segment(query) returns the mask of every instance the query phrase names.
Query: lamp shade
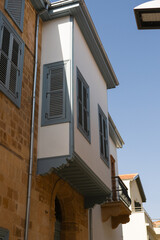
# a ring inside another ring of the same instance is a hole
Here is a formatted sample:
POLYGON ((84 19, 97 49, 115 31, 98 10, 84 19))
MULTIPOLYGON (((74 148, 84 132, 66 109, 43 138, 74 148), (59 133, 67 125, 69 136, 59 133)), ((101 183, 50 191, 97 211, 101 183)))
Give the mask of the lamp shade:
POLYGON ((155 1, 150 1, 137 6, 137 7, 134 8, 134 11, 137 24, 138 29, 160 29, 160 0, 153 0, 155 1))

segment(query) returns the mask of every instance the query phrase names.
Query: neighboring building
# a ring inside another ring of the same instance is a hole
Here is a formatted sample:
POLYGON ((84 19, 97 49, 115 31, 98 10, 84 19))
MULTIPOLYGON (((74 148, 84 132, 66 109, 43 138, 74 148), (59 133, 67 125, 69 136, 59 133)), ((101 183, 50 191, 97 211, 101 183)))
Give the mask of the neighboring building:
POLYGON ((157 240, 160 240, 160 221, 155 221, 153 222, 154 230, 157 236, 157 240))
POLYGON ((80 0, 66 0, 56 1, 48 5, 48 1, 38 0, 21 0, 17 1, 1 0, 0 7, 0 103, 1 108, 0 117, 0 239, 14 239, 23 240, 32 239, 76 240, 85 239, 117 240, 122 239, 122 228, 121 224, 129 221, 130 209, 129 211, 130 200, 128 196, 127 189, 118 176, 117 149, 123 146, 123 141, 113 121, 108 113, 107 90, 114 88, 118 85, 118 81, 97 33, 84 1, 80 0), (32 91, 37 79, 36 92, 32 91))
POLYGON ((125 225, 123 225, 123 239, 126 240, 153 240, 157 240, 157 237, 155 232, 154 229, 152 221, 150 217, 146 211, 143 207, 143 203, 146 202, 146 198, 140 178, 138 174, 136 173, 137 174, 132 174, 120 175, 120 177, 123 181, 126 186, 127 186, 130 198, 131 198, 131 205, 130 207, 131 211, 130 222, 125 225))

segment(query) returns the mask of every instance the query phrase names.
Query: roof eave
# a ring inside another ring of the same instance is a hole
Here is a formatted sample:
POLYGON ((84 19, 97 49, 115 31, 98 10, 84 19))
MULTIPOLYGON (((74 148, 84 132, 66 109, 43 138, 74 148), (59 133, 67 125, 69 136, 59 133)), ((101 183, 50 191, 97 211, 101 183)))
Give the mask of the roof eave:
POLYGON ((39 12, 40 11, 45 8, 45 4, 43 0, 30 0, 30 1, 35 9, 35 10, 39 12))
MULTIPOLYGON (((72 15, 76 20, 86 41, 95 60, 103 77, 106 82, 107 86, 107 90, 108 89, 114 88, 119 85, 119 83, 106 53, 102 44, 90 15, 86 6, 83 0, 67 0, 63 1, 61 0, 56 3, 52 3, 49 8, 49 11, 42 14, 41 17, 43 21, 47 21, 65 16, 72 15)), ((37 0, 39 1, 31 0, 32 2, 39 2, 38 6, 40 7, 43 5, 39 4, 44 1, 42 0, 37 0)), ((37 7, 37 3, 36 4, 37 7)))
POLYGON ((146 202, 146 198, 142 184, 140 179, 139 175, 137 175, 134 180, 136 180, 136 182, 138 186, 141 196, 143 202, 146 202))
POLYGON ((111 114, 108 114, 109 126, 109 134, 112 140, 117 148, 122 148, 124 144, 124 142, 117 128, 116 127, 116 126, 113 121, 110 115, 111 114))

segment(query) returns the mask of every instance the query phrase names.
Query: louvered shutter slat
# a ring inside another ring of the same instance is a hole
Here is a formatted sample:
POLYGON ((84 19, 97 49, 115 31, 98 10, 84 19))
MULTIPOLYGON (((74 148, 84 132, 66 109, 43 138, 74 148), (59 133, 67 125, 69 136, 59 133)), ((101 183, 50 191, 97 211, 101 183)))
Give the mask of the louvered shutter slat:
POLYGON ((16 86, 18 78, 18 67, 17 69, 18 62, 18 58, 19 46, 18 42, 14 39, 13 40, 12 52, 11 61, 10 75, 9 88, 9 89, 13 95, 15 95, 16 98, 16 86))
POLYGON ((14 38, 13 43, 12 56, 12 61, 17 67, 18 61, 18 55, 19 49, 19 45, 14 38))
POLYGON ((22 24, 21 23, 22 13, 22 0, 8 0, 7 10, 8 10, 18 25, 22 24))
POLYGON ((53 69, 52 69, 50 73, 50 77, 49 82, 50 80, 48 96, 49 100, 49 118, 59 118, 63 117, 64 111, 64 75, 63 71, 64 71, 63 67, 59 67, 61 68, 53 69))
POLYGON ((6 27, 4 26, 3 32, 2 47, 3 52, 6 54, 7 57, 9 53, 9 49, 10 37, 10 33, 6 27))
POLYGON ((0 62, 0 83, 3 83, 5 85, 6 84, 6 80, 7 68, 7 59, 1 51, 0 62))
POLYGON ((5 86, 6 82, 7 68, 7 66, 9 51, 10 37, 10 33, 6 27, 4 25, 2 33, 3 31, 2 43, 0 57, 0 82, 4 84, 5 86))
POLYGON ((13 65, 12 63, 11 67, 10 76, 9 89, 15 96, 16 94, 16 89, 17 75, 17 70, 13 65))

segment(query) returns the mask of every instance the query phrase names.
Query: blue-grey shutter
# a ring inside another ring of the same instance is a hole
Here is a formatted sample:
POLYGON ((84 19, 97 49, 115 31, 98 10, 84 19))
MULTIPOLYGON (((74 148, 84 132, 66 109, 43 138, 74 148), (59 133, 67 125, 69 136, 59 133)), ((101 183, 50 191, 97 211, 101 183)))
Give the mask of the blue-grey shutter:
POLYGON ((99 121, 99 130, 100 146, 100 154, 102 158, 107 164, 108 166, 109 162, 109 147, 108 138, 108 134, 107 119, 105 115, 101 109, 99 105, 98 107, 99 121))
POLYGON ((13 38, 11 54, 10 70, 9 85, 9 89, 12 94, 16 97, 17 97, 17 87, 16 87, 17 85, 18 77, 20 74, 20 70, 18 68, 19 60, 20 50, 21 52, 19 44, 16 40, 16 39, 13 38))
POLYGON ((105 153, 105 157, 108 161, 109 159, 109 149, 108 136, 108 122, 106 117, 105 124, 106 133, 105 140, 105 147, 106 145, 105 153))
POLYGON ((23 24, 24 14, 24 10, 25 0, 6 0, 5 4, 5 8, 6 10, 21 30, 22 32, 23 28, 23 24))
POLYGON ((0 90, 13 102, 19 107, 20 107, 21 88, 22 84, 23 63, 24 53, 24 43, 17 33, 2 13, 0 11, 0 25, 1 23, 0 30, 0 90))
POLYGON ((47 117, 50 118, 64 118, 65 114, 65 81, 64 66, 60 66, 52 69, 51 68, 47 77, 48 83, 48 91, 46 92, 46 96, 47 100, 48 110, 47 117))
POLYGON ((77 121, 78 127, 79 129, 88 141, 90 142, 90 121, 89 104, 89 87, 87 83, 80 72, 78 68, 77 69, 77 121))
POLYGON ((7 68, 9 55, 10 41, 10 33, 6 27, 4 25, 2 28, 2 46, 0 48, 0 83, 5 85, 5 87, 7 83, 6 79, 7 81, 7 68))
POLYGON ((77 95, 78 100, 77 98, 78 104, 78 109, 77 113, 78 117, 77 115, 79 125, 82 126, 83 126, 83 121, 82 118, 83 120, 83 115, 82 110, 83 112, 82 100, 83 96, 82 93, 82 89, 83 87, 82 82, 79 76, 78 79, 78 97, 77 95))

